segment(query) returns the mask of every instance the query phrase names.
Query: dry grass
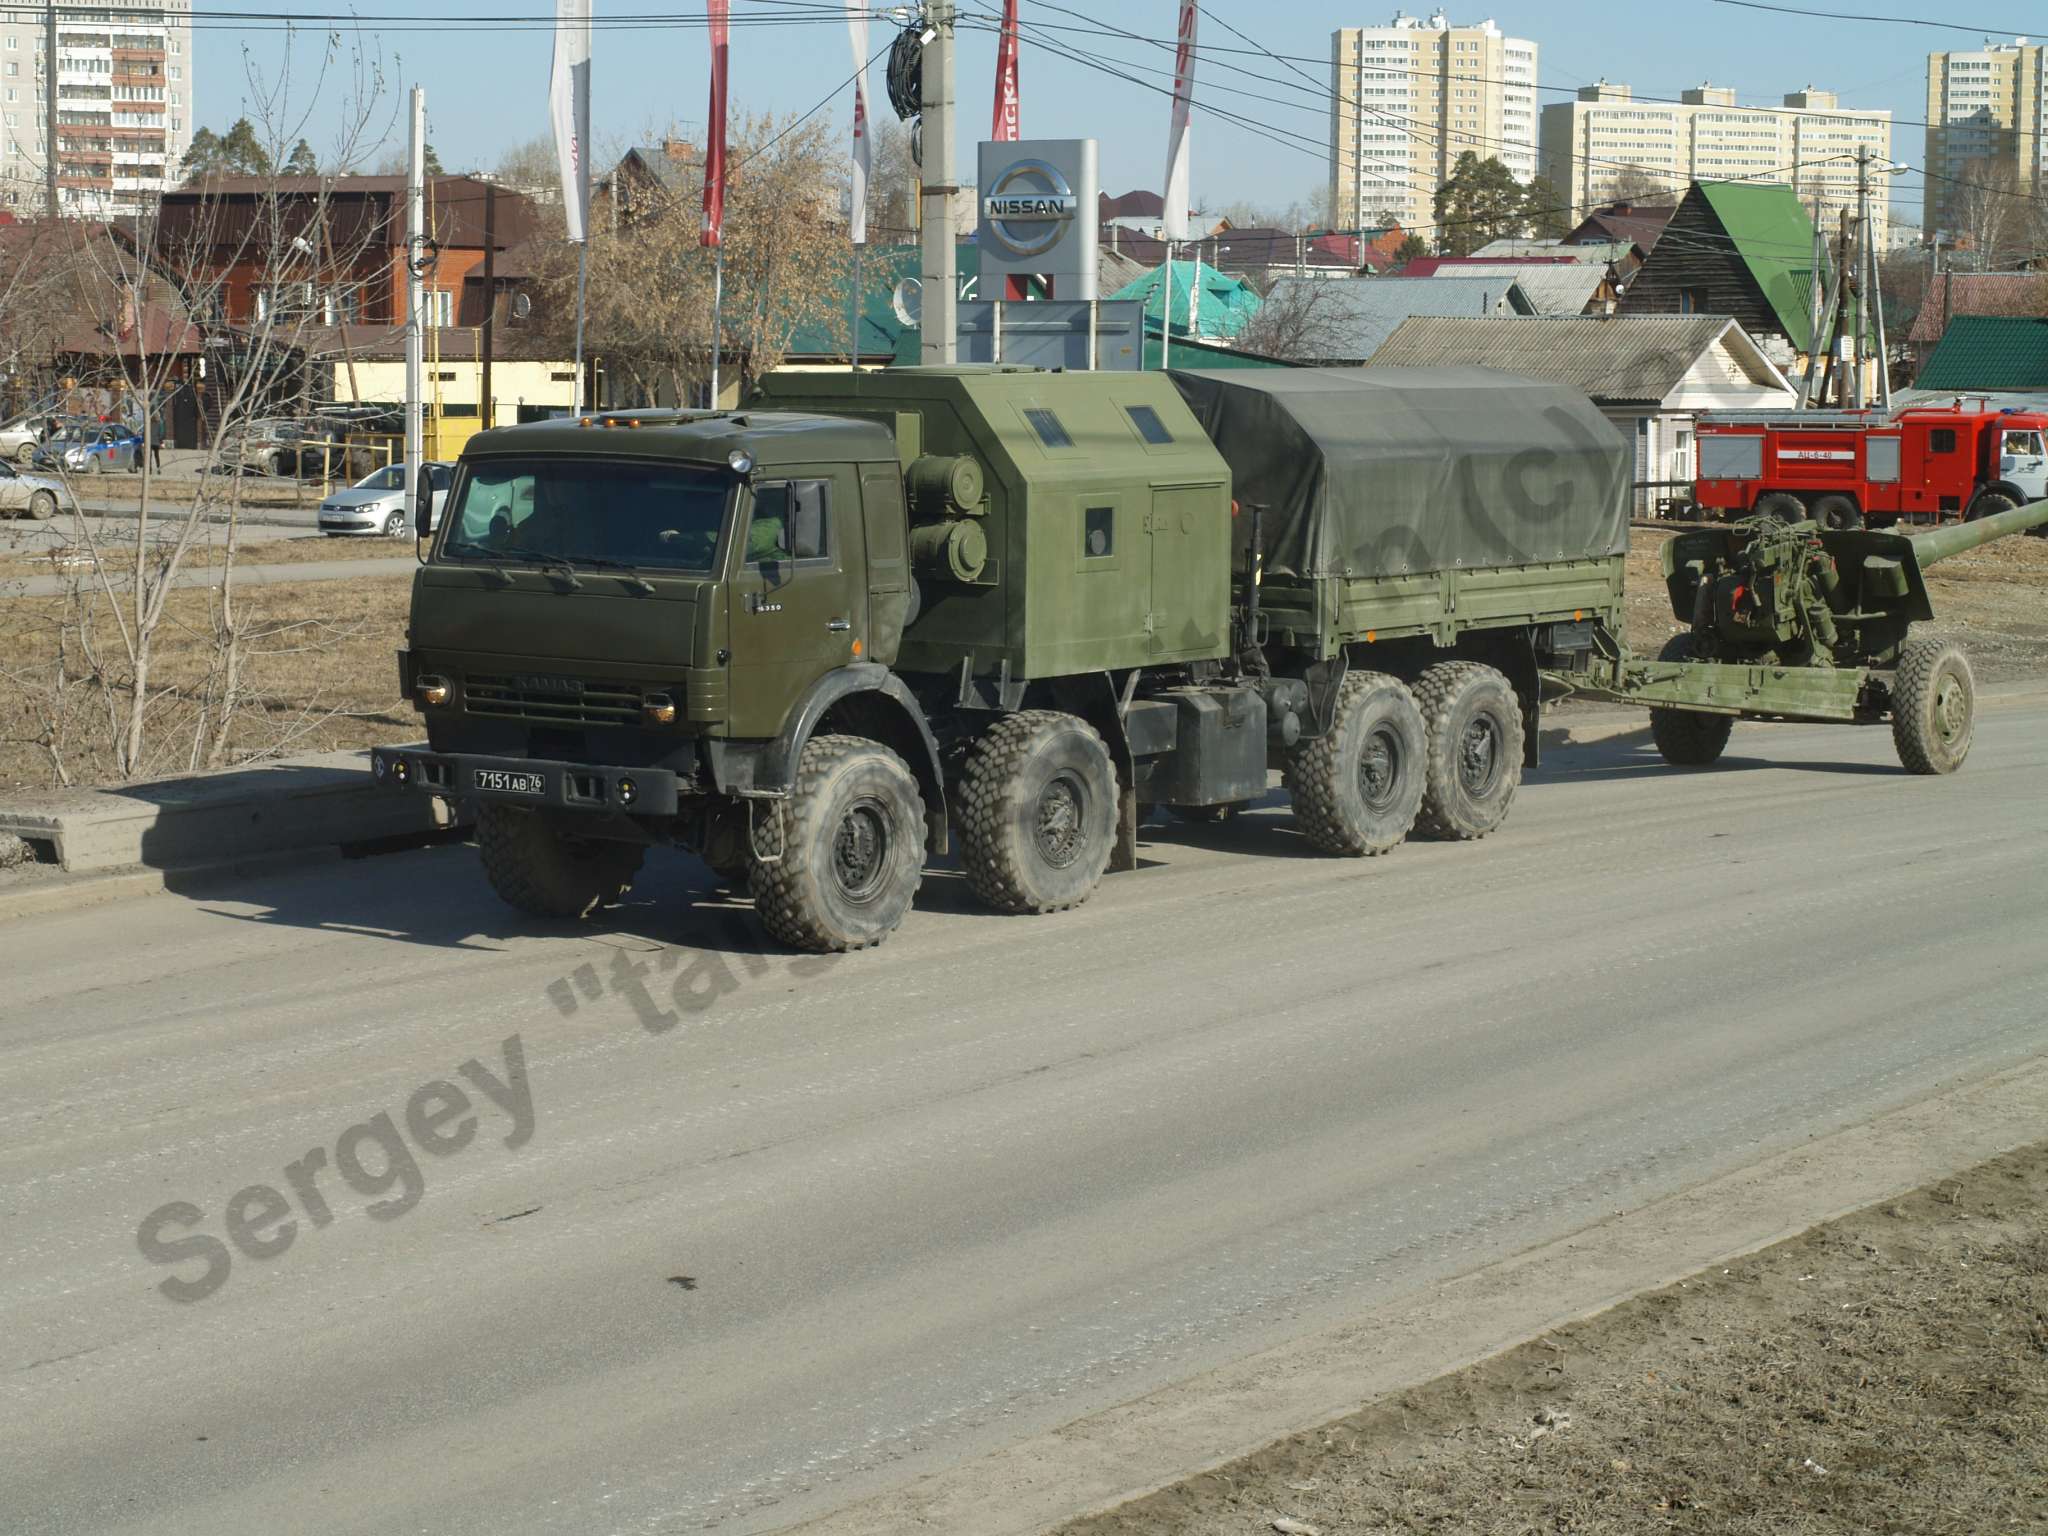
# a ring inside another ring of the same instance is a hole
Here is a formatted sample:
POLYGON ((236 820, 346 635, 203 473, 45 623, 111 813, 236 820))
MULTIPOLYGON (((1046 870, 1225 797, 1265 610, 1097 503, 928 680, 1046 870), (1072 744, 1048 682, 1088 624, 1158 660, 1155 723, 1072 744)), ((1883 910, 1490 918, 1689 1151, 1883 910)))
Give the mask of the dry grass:
POLYGON ((2048 1529, 2048 1147, 2045 1143, 1700 1275, 1110 1513, 1063 1527, 1063 1536, 1245 1536, 1289 1517, 1334 1536, 1435 1531, 1510 1536, 1569 1531, 1590 1536, 1656 1531, 1773 1536, 1857 1536, 1878 1532, 1978 1536, 2048 1529))
MULTIPOLYGON (((411 564, 394 560, 394 576, 236 588, 239 618, 252 636, 245 668, 246 701, 230 733, 230 761, 245 761, 283 751, 305 752, 412 739, 421 734, 416 715, 398 698, 394 653, 404 642, 411 564)), ((190 588, 173 593, 159 638, 155 683, 171 692, 152 708, 155 774, 185 772, 190 760, 192 707, 214 659, 212 588, 190 588)), ((0 654, 7 669, 43 679, 54 662, 57 632, 68 598, 0 598, 0 654)), ((0 677, 0 791, 48 787, 58 780, 23 690, 0 677)), ((73 726, 58 746, 74 783, 105 782, 112 774, 103 701, 74 654, 73 726)), ((112 618, 102 605, 95 614, 94 639, 103 656, 117 656, 121 647, 112 618)))
MULTIPOLYGON (((237 547, 236 564, 242 566, 387 558, 411 562, 415 552, 407 540, 368 536, 329 537, 317 534, 278 537, 267 532, 258 538, 245 531, 237 547)), ((0 556, 0 579, 81 571, 89 565, 89 557, 74 536, 33 553, 15 552, 0 556)), ((183 567, 191 569, 217 568, 223 561, 225 549, 221 529, 209 529, 188 553, 183 567)), ((103 553, 114 569, 121 569, 123 545, 102 543, 103 553)), ((125 545, 127 559, 132 560, 132 541, 125 545)))

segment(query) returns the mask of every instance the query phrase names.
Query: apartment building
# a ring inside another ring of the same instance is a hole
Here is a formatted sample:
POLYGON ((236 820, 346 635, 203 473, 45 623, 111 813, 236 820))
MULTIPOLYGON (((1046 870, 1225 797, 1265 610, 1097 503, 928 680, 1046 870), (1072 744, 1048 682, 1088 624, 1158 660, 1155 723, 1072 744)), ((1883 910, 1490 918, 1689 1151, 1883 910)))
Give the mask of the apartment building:
POLYGON ((1385 26, 1339 29, 1332 34, 1330 201, 1334 223, 1347 229, 1393 221, 1427 236, 1433 223, 1433 197, 1463 151, 1500 159, 1518 180, 1527 181, 1537 172, 1537 43, 1506 36, 1492 20, 1457 26, 1439 11, 1424 20, 1401 13, 1385 26))
POLYGON ((2008 44, 1988 44, 1979 50, 1930 53, 1928 57, 1923 225, 1929 230, 1952 231, 1972 221, 1958 203, 1971 195, 1959 182, 1981 180, 1983 168, 2002 167, 2010 171, 2014 186, 2038 197, 2048 196, 2048 157, 2044 157, 2044 143, 2048 143, 2048 47, 2021 37, 2008 44))
MULTIPOLYGON (((141 211, 156 194, 173 183, 192 133, 192 70, 190 0, 129 0, 121 5, 58 5, 56 66, 57 162, 61 211, 70 216, 101 217, 141 211)), ((0 13, 0 208, 37 212, 45 206, 48 145, 44 17, 21 7, 0 13)))
MULTIPOLYGON (((1742 105, 1732 89, 1706 84, 1682 92, 1679 102, 1638 100, 1627 85, 1602 81, 1581 89, 1573 100, 1546 105, 1541 111, 1542 172, 1571 199, 1575 217, 1618 196, 1640 197, 1657 189, 1680 195, 1691 182, 1750 181, 1791 186, 1828 229, 1842 210, 1855 208, 1858 149, 1868 150, 1874 164, 1890 157, 1892 124, 1890 111, 1842 108, 1836 93, 1810 88, 1785 95, 1778 107, 1742 105)), ((1874 182, 1872 221, 1881 244, 1888 230, 1888 179, 1874 182)))

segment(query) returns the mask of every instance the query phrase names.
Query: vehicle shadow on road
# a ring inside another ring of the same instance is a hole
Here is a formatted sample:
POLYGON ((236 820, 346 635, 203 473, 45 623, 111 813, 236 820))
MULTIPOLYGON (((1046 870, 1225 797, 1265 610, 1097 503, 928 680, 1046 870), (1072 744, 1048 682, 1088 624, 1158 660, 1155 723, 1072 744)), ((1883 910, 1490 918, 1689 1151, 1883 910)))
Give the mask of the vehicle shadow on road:
POLYGON ((1659 777, 1678 780, 1771 769, 1841 776, 1904 777, 1906 770, 1895 764, 1841 761, 1779 760, 1730 754, 1705 768, 1679 768, 1668 764, 1648 742, 1621 738, 1567 749, 1546 757, 1541 767, 1525 774, 1524 784, 1630 780, 1659 777))

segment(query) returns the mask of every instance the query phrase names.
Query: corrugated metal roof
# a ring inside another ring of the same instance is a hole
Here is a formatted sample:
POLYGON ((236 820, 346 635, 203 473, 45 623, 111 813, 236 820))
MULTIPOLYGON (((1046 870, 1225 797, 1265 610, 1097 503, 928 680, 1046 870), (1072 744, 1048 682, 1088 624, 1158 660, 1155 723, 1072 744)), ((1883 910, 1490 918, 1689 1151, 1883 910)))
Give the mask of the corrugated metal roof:
POLYGON ((2016 391, 2048 388, 2048 317, 1957 316, 1950 324, 1916 382, 1918 389, 1949 391, 2016 391))
MULTIPOLYGON (((1495 262, 1483 274, 1490 277, 1499 274, 1516 282, 1539 315, 1576 315, 1584 313, 1607 276, 1605 265, 1568 262, 1537 262, 1523 263, 1495 262)), ((1482 275, 1476 267, 1440 266, 1430 275, 1432 280, 1443 281, 1482 275)))
POLYGON ((1329 318, 1318 327, 1324 334, 1330 362, 1360 362, 1372 357, 1404 321, 1414 316, 1533 315, 1533 304, 1511 277, 1440 277, 1305 278, 1287 277, 1276 283, 1266 303, 1306 302, 1311 293, 1319 304, 1330 305, 1329 318), (1297 285, 1314 285, 1297 294, 1297 285))
POLYGON ((1534 378, 1571 385, 1599 402, 1660 402, 1676 389, 1686 373, 1730 328, 1741 330, 1726 316, 1549 316, 1505 319, 1415 318, 1402 323, 1370 360, 1371 367, 1483 365, 1534 378))
POLYGON ((1906 339, 1915 343, 1937 342, 1950 319, 1957 316, 2038 316, 2048 311, 2048 276, 2040 273, 1942 273, 1931 285, 1906 339))
POLYGON ((1808 346, 1811 323, 1809 308, 1813 263, 1814 223, 1790 186, 1749 182, 1700 182, 1692 189, 1705 200, 1778 318, 1787 337, 1802 351, 1808 346))

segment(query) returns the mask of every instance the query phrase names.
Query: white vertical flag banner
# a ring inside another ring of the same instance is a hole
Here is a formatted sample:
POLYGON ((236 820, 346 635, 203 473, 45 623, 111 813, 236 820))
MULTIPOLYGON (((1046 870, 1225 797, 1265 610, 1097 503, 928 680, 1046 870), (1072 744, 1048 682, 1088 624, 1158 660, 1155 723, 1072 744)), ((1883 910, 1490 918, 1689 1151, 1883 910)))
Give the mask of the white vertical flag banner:
POLYGON ((553 60, 550 85, 550 117, 561 180, 567 236, 573 242, 586 241, 590 188, 588 153, 590 126, 590 90, 592 39, 591 0, 557 0, 553 60))
POLYGON ((864 245, 867 239, 866 222, 867 189, 871 168, 871 126, 868 114, 868 25, 867 0, 846 0, 850 40, 855 66, 851 169, 850 233, 853 245, 864 245))
POLYGON ((1189 121, 1194 73, 1198 6, 1195 0, 1183 0, 1180 4, 1171 124, 1164 201, 1163 236, 1170 242, 1188 238, 1188 212, 1190 196, 1189 121))

